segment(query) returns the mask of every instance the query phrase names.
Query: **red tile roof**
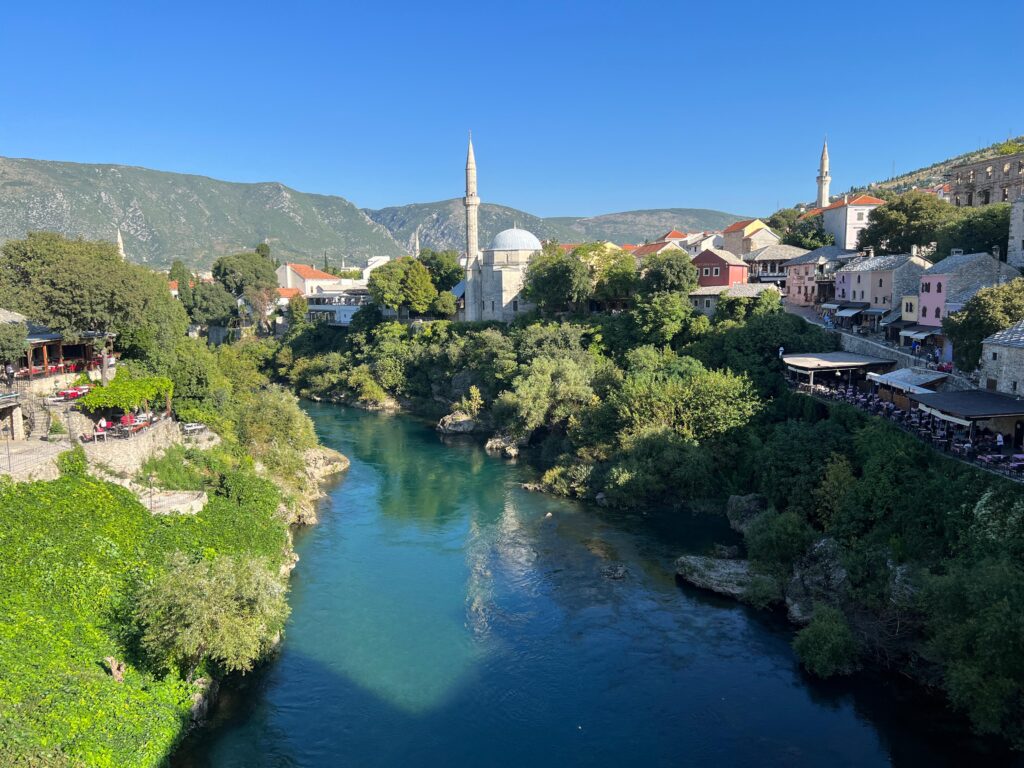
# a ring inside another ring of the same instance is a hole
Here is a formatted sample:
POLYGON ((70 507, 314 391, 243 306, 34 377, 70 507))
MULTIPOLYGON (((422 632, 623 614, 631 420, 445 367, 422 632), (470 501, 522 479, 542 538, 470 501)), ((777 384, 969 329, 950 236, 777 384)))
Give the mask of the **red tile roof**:
POLYGON ((334 280, 338 279, 337 277, 308 265, 292 263, 285 265, 296 273, 302 280, 334 280))
POLYGON ((687 237, 686 233, 684 233, 674 229, 672 229, 660 238, 663 241, 671 239, 681 239, 687 237))
POLYGON ((736 222, 723 230, 723 234, 730 233, 743 230, 747 226, 758 220, 754 219, 745 220, 736 222))
POLYGON ((302 294, 299 288, 294 288, 280 287, 277 289, 278 295, 282 298, 286 298, 290 299, 302 294))
POLYGON ((559 246, 562 251, 566 253, 570 252, 576 248, 579 247, 580 243, 560 243, 559 246))
POLYGON ((179 284, 177 280, 169 280, 168 283, 170 291, 177 291, 179 284))
POLYGON ((658 241, 652 243, 644 244, 637 247, 632 251, 632 255, 640 257, 656 253, 665 248, 669 248, 681 250, 676 244, 664 241, 658 241))
POLYGON ((623 244, 619 246, 622 250, 629 252, 633 252, 639 247, 635 244, 623 244))

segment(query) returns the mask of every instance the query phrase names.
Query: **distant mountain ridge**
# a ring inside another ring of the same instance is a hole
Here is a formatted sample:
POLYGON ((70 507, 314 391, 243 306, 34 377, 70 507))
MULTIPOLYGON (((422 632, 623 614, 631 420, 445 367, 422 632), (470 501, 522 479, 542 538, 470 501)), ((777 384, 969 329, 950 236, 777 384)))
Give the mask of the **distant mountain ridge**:
MULTIPOLYGON (((480 246, 485 248, 497 233, 515 225, 528 230, 543 240, 554 239, 564 243, 607 240, 620 244, 654 240, 673 228, 685 231, 719 230, 745 217, 719 211, 704 209, 676 208, 631 211, 588 217, 538 217, 523 211, 492 203, 481 203, 479 211, 480 246)), ((461 197, 449 200, 364 211, 371 219, 387 228, 398 242, 407 248, 411 248, 415 232, 419 227, 421 247, 438 250, 451 249, 462 251, 465 243, 465 212, 461 197)))
POLYGON ((310 260, 326 254, 335 264, 343 257, 363 262, 372 255, 397 256, 404 252, 387 231, 345 198, 299 192, 277 182, 255 183, 227 182, 201 176, 158 171, 131 166, 0 158, 0 240, 23 237, 30 230, 53 230, 69 236, 114 240, 119 226, 130 260, 160 268, 179 258, 193 266, 208 267, 216 257, 268 241, 276 258, 310 260))
MULTIPOLYGON (((343 197, 303 193, 276 182, 242 183, 116 164, 90 164, 0 157, 0 241, 23 237, 32 230, 51 230, 73 237, 114 240, 120 227, 129 259, 157 268, 167 268, 176 257, 195 268, 208 268, 218 256, 253 247, 266 239, 277 259, 319 263, 325 252, 332 263, 363 264, 369 256, 399 256, 410 251, 417 226, 423 248, 461 250, 465 243, 465 218, 461 199, 372 210, 358 208, 343 197)), ((567 242, 606 239, 621 243, 654 239, 670 229, 719 229, 740 218, 728 213, 699 209, 667 209, 608 214, 603 216, 541 218, 506 206, 484 203, 480 209, 481 246, 486 246, 497 232, 517 224, 542 237, 567 242)))

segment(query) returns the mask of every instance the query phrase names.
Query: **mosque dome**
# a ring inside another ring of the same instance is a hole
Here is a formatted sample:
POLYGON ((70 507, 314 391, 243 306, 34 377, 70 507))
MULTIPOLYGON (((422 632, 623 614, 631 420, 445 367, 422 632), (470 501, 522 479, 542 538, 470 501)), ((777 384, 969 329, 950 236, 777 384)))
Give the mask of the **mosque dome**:
POLYGON ((495 236, 488 250, 497 251, 539 251, 543 248, 541 242, 530 232, 516 228, 512 228, 500 232, 495 236))

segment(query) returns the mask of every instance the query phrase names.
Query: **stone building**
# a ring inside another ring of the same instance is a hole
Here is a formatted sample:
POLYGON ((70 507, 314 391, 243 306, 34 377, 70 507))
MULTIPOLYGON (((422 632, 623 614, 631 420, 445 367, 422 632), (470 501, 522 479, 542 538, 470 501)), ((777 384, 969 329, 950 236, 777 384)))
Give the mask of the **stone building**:
POLYGON ((782 239, 777 235, 761 219, 751 219, 736 222, 723 230, 722 235, 723 242, 722 249, 741 256, 755 250, 779 243, 782 239))
POLYGON ((688 294, 695 311, 708 317, 714 317, 720 297, 756 299, 767 291, 779 292, 778 286, 770 283, 739 283, 729 286, 720 285, 706 286, 699 286, 688 294))
POLYGON ((472 141, 470 136, 466 167, 466 194, 464 201, 466 212, 466 270, 464 284, 464 300, 463 319, 470 321, 511 321, 518 313, 531 310, 534 306, 523 300, 521 293, 527 267, 532 257, 542 249, 542 243, 532 234, 518 227, 498 232, 488 248, 481 253, 478 244, 478 212, 480 199, 477 190, 477 172, 472 141))
POLYGON ((950 173, 951 195, 953 204, 957 206, 970 207, 977 207, 999 202, 1012 202, 1024 194, 1024 152, 1010 155, 1005 155, 955 166, 950 173))
POLYGON ((791 260, 808 253, 807 249, 783 244, 776 244, 760 248, 745 255, 743 259, 749 266, 750 272, 748 282, 755 283, 772 283, 783 289, 786 284, 786 271, 784 264, 791 260))
POLYGON ((980 379, 986 389, 1019 396, 1024 392, 1024 320, 984 339, 982 345, 983 349, 980 364, 980 379))
POLYGON ((1008 263, 1024 271, 1024 193, 1012 204, 1009 237, 1009 246, 1007 256, 1008 263))

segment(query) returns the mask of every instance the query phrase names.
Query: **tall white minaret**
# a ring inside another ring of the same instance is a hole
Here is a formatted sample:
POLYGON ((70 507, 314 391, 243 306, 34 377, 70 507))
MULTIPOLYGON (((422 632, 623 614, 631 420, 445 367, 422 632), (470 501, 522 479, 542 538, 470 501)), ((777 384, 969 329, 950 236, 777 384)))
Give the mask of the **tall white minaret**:
POLYGON ((124 260, 126 260, 126 255, 122 236, 120 228, 118 226, 117 233, 116 242, 119 256, 124 260))
POLYGON ((822 208, 828 206, 830 202, 830 195, 829 191, 831 179, 829 171, 829 157, 826 137, 824 142, 820 160, 819 175, 817 176, 818 194, 816 203, 816 207, 822 208))
POLYGON ((466 194, 464 200, 466 212, 466 270, 464 302, 465 306, 465 320, 470 321, 477 321, 481 319, 482 313, 481 274, 478 240, 478 210, 480 201, 477 192, 477 172, 471 134, 470 132, 466 165, 466 194))

